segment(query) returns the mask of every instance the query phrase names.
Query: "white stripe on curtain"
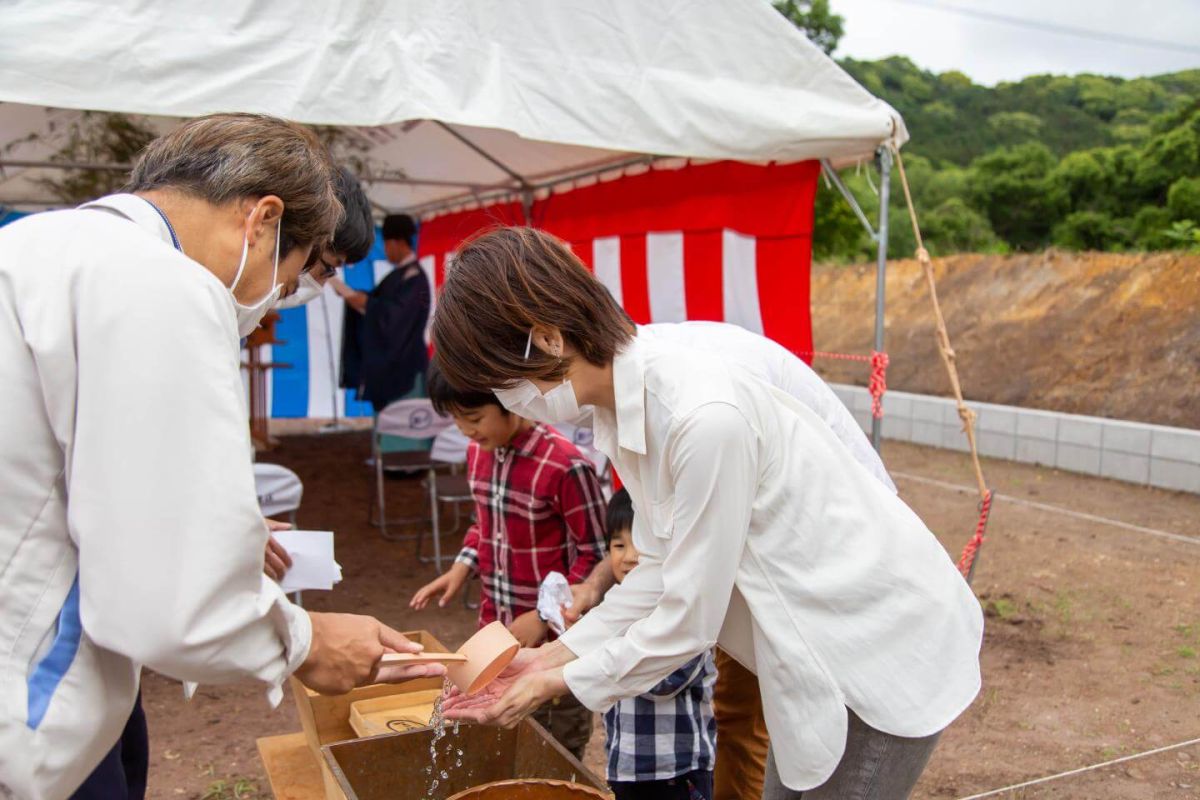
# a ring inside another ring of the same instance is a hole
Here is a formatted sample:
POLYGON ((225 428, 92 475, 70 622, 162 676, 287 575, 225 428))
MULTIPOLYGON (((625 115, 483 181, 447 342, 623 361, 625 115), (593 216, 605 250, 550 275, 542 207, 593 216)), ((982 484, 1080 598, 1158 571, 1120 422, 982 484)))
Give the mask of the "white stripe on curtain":
POLYGON ((648 233, 646 238, 647 268, 647 280, 652 322, 682 322, 687 320, 684 268, 684 245, 682 232, 648 233))
POLYGON ((595 238, 592 243, 593 251, 593 264, 596 276, 608 289, 619 305, 623 303, 620 263, 620 238, 616 236, 595 238))
POLYGON ((722 286, 725 322, 739 325, 758 334, 764 334, 757 283, 756 238, 725 229, 722 238, 722 286))
MULTIPOLYGON (((430 310, 424 334, 425 341, 427 346, 431 343, 431 332, 433 316, 437 303, 436 266, 435 256, 431 254, 420 258, 419 264, 426 277, 430 291, 430 310)), ((449 259, 450 253, 443 257, 449 259)))
POLYGON ((336 384, 340 367, 342 322, 345 304, 330 285, 326 285, 323 294, 308 303, 306 309, 306 326, 308 350, 308 416, 315 418, 330 418, 335 415, 331 402, 336 402, 338 417, 344 416, 344 392, 336 391, 336 401, 331 393, 336 384), (332 344, 332 367, 330 357, 330 344, 332 344), (327 337, 327 320, 329 328, 329 336, 327 337))
POLYGON ((372 286, 378 286, 387 275, 391 272, 393 268, 390 262, 385 259, 377 259, 372 264, 374 281, 372 286))

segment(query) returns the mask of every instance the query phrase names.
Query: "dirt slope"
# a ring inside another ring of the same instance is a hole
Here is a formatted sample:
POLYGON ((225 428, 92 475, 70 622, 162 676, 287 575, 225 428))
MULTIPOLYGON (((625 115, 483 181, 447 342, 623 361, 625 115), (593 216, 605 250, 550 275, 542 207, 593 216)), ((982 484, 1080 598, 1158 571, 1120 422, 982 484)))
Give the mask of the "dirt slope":
MULTIPOLYGON (((1142 254, 1048 253, 1005 256, 961 255, 935 261, 938 289, 968 399, 1186 427, 1200 428, 1200 256, 1175 253, 1142 254)), ((889 263, 886 348, 890 356, 888 388, 930 394, 949 394, 949 386, 936 351, 933 319, 927 289, 916 260, 889 263)), ((873 334, 874 266, 814 267, 812 302, 815 344, 818 350, 869 353, 873 334)), ((816 366, 829 380, 866 385, 866 370, 860 365, 818 360, 816 366)))

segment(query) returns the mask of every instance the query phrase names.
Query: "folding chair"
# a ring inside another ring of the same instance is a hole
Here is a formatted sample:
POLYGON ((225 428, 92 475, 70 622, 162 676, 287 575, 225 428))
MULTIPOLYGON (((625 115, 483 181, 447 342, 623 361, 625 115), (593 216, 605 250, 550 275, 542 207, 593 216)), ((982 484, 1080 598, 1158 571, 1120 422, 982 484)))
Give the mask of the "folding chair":
MULTIPOLYGON (((303 493, 303 484, 296 473, 280 465, 256 462, 252 465, 255 477, 256 493, 263 517, 272 517, 282 514, 287 514, 289 523, 296 527, 296 513, 300 505, 303 493)), ((293 594, 294 603, 302 606, 302 593, 298 591, 293 594)))
POLYGON ((453 423, 451 419, 436 414, 428 398, 413 398, 394 402, 383 409, 377 417, 372 435, 372 455, 375 474, 375 491, 374 504, 379 510, 378 522, 374 517, 374 506, 369 513, 370 523, 379 527, 382 537, 390 541, 417 540, 418 558, 424 562, 430 561, 420 556, 421 533, 398 535, 388 532, 388 525, 399 525, 432 521, 434 555, 432 560, 440 573, 442 558, 438 533, 437 470, 448 465, 435 459, 431 450, 384 452, 382 446, 383 436, 396 436, 408 439, 431 440, 453 423), (388 520, 386 512, 385 487, 385 474, 389 471, 425 471, 430 503, 430 515, 388 520))
POLYGON ((296 512, 300 505, 303 493, 303 485, 296 473, 280 465, 265 463, 254 463, 253 467, 258 501, 264 517, 271 517, 281 514, 287 514, 290 522, 296 525, 296 512))

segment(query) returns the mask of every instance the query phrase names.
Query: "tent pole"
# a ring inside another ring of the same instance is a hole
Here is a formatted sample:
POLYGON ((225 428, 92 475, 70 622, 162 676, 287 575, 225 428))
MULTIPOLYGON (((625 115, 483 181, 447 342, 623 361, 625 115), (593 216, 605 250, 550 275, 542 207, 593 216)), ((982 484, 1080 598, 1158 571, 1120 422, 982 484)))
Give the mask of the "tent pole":
POLYGON ((836 188, 846 201, 872 240, 876 239, 876 233, 853 194, 845 185, 837 171, 833 168, 829 159, 821 159, 820 163, 823 173, 832 185, 836 188))
MULTIPOLYGON (((888 241, 888 219, 892 157, 890 150, 882 146, 878 151, 881 180, 879 195, 880 208, 879 212, 877 242, 877 261, 874 348, 874 352, 884 352, 885 291, 888 241)), ((882 436, 882 418, 872 416, 871 441, 877 452, 881 450, 882 436)))
POLYGON ((439 120, 433 120, 436 124, 450 135, 507 175, 519 184, 522 189, 526 189, 530 187, 529 183, 523 176, 489 153, 469 138, 446 123, 439 120))
MULTIPOLYGON (((470 201, 481 206, 491 202, 498 202, 518 195, 520 190, 515 187, 510 188, 480 187, 489 191, 473 192, 415 206, 406 207, 404 211, 415 216, 420 216, 463 205, 470 201)), ((615 161, 576 172, 564 174, 551 179, 534 183, 528 187, 535 191, 547 189, 639 166, 649 165, 665 157, 649 155, 641 155, 633 158, 615 161)))
POLYGON ((526 226, 533 227, 533 213, 534 195, 533 191, 527 189, 521 192, 521 202, 523 214, 526 226))

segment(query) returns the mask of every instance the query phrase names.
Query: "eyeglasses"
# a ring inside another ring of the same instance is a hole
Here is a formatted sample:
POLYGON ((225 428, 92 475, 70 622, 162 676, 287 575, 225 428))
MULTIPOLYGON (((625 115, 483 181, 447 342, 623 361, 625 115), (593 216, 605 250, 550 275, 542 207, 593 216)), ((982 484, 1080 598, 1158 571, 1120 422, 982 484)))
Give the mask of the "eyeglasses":
POLYGON ((312 274, 315 279, 322 282, 336 275, 337 270, 345 265, 345 259, 341 258, 329 251, 323 251, 312 259, 306 266, 304 271, 312 274), (326 260, 332 255, 332 260, 326 260))

